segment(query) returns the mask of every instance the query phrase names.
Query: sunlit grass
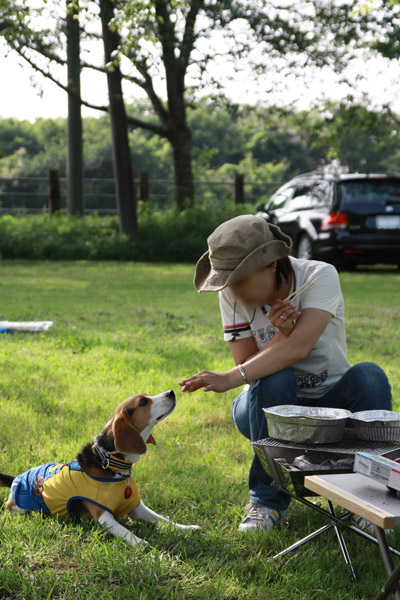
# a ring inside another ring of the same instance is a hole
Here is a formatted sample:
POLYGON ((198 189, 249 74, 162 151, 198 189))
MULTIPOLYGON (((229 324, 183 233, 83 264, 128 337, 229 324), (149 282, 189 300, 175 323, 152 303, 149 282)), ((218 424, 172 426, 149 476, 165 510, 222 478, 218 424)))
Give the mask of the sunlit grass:
MULTIPOLYGON (((130 525, 137 534, 151 541, 152 548, 139 553, 94 526, 43 518, 38 513, 14 518, 3 511, 0 517, 0 598, 31 599, 57 598, 218 599, 338 599, 373 598, 385 576, 378 550, 346 534, 360 582, 351 585, 334 533, 329 533, 280 563, 265 563, 268 557, 324 523, 323 518, 293 504, 289 514, 289 528, 245 538, 237 530, 247 495, 247 474, 252 452, 249 443, 237 433, 229 414, 237 389, 223 395, 198 393, 189 396, 178 394, 177 410, 154 430, 157 446, 152 446, 134 470, 143 500, 156 510, 182 522, 201 524, 201 532, 183 533, 147 525, 130 525)), ((222 339, 217 295, 194 292, 191 266, 114 263, 32 263, 0 261, 0 318, 13 320, 52 319, 55 325, 45 334, 0 335, 0 425, 1 471, 16 474, 44 461, 73 459, 80 447, 104 426, 117 403, 134 392, 156 393, 171 388, 179 392, 178 380, 203 368, 223 370, 232 366, 229 351, 222 339)), ((400 408, 399 343, 399 277, 397 272, 341 273, 346 305, 349 362, 376 361, 387 371, 393 388, 395 408, 400 408)), ((0 498, 5 499, 8 491, 1 489, 0 498)))

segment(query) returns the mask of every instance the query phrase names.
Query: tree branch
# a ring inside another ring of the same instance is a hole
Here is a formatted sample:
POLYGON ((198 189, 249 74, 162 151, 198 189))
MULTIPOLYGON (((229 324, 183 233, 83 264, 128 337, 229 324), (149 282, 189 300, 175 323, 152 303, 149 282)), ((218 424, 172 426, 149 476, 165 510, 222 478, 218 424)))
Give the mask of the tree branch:
POLYGON ((161 122, 167 127, 169 122, 169 113, 164 106, 161 100, 155 92, 152 79, 148 71, 144 65, 141 65, 136 67, 144 78, 144 82, 141 86, 147 94, 151 102, 153 107, 161 122))
POLYGON ((175 48, 175 33, 173 25, 171 22, 167 8, 167 2, 164 0, 155 0, 155 6, 157 21, 159 36, 163 50, 165 62, 171 63, 175 60, 175 56, 174 52, 175 48))
MULTIPOLYGON (((34 69, 40 73, 66 92, 72 96, 79 97, 71 88, 63 84, 47 71, 36 64, 19 49, 12 44, 12 48, 34 69)), ((127 120, 131 125, 149 130, 157 134, 161 137, 168 137, 168 133, 166 129, 155 124, 149 123, 133 117, 127 116, 127 120)), ((109 107, 105 106, 95 105, 89 102, 79 98, 82 105, 92 109, 109 113, 109 107)))
POLYGON ((25 55, 21 49, 12 45, 12 48, 34 69, 40 73, 66 92, 71 95, 79 98, 82 105, 95 110, 99 110, 104 112, 108 112, 108 107, 106 106, 95 105, 88 102, 79 97, 79 95, 74 90, 58 81, 53 75, 44 69, 40 67, 29 58, 25 55))
POLYGON ((161 137, 168 138, 169 134, 166 128, 161 127, 155 124, 149 123, 133 117, 127 115, 127 119, 128 123, 137 127, 146 129, 155 133, 161 137))
POLYGON ((204 0, 192 0, 186 19, 184 31, 182 39, 181 46, 180 57, 186 69, 189 63, 190 55, 192 51, 195 39, 194 29, 199 10, 204 4, 204 0))
POLYGON ((107 70, 106 67, 99 66, 90 64, 84 61, 82 61, 80 62, 81 68, 90 69, 106 74, 107 70))

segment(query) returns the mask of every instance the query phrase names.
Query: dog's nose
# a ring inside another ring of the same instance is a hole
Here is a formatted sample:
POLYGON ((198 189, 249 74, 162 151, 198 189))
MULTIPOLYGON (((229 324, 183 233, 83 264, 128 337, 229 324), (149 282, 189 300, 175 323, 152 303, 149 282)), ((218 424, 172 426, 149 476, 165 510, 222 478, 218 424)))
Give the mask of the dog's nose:
POLYGON ((173 390, 170 390, 165 393, 166 396, 171 398, 175 398, 175 394, 173 390))

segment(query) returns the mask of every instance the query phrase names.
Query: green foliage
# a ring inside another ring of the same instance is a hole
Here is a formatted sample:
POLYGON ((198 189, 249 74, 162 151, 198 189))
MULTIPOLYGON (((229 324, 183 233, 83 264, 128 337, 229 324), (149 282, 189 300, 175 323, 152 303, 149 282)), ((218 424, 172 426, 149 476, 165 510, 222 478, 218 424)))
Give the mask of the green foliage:
MULTIPOLYGON (((270 195, 282 182, 299 173, 313 170, 322 160, 329 161, 334 156, 354 170, 385 171, 399 170, 400 149, 399 116, 386 108, 377 112, 364 106, 346 103, 327 103, 324 110, 294 111, 272 107, 238 107, 234 110, 205 97, 189 110, 188 119, 192 131, 193 163, 196 180, 212 182, 225 181, 226 185, 197 184, 196 193, 199 202, 209 199, 227 200, 231 198, 233 173, 244 173, 246 181, 259 181, 269 185, 262 187, 246 186, 246 195, 255 203, 270 195)), ((0 119, 0 177, 45 176, 48 168, 59 168, 60 176, 65 177, 65 138, 66 124, 64 119, 39 119, 33 123, 11 119, 0 119)), ((134 172, 149 171, 151 181, 151 193, 159 196, 151 201, 152 206, 161 207, 171 205, 172 184, 164 181, 173 179, 170 147, 167 141, 145 130, 131 127, 129 135, 134 172)), ((84 118, 85 178, 113 178, 109 117, 105 115, 99 118, 84 118)), ((11 188, 5 184, 0 184, 1 191, 42 192, 44 198, 17 199, 27 207, 41 207, 46 201, 47 185, 21 182, 11 188)), ((114 200, 87 196, 87 206, 97 208, 115 207, 114 200)), ((86 187, 86 193, 114 193, 114 185, 97 183, 86 187)), ((148 105, 144 102, 137 108, 143 117, 148 113, 148 105)))
MULTIPOLYGON (((192 132, 193 162, 196 184, 197 203, 223 203, 231 200, 233 174, 244 173, 246 184, 245 190, 247 201, 255 204, 269 198, 279 185, 295 175, 312 170, 323 160, 328 161, 335 156, 352 170, 375 172, 399 171, 400 137, 399 116, 386 108, 379 111, 371 110, 364 106, 347 103, 327 103, 324 110, 294 111, 272 107, 238 107, 234 110, 205 97, 189 110, 188 119, 192 132), (260 182, 257 186, 249 182, 260 182)), ((46 176, 48 168, 59 168, 60 176, 65 177, 65 119, 39 119, 34 123, 12 119, 0 119, 0 177, 46 176)), ((167 141, 143 129, 131 128, 129 135, 134 172, 149 171, 152 208, 164 209, 172 204, 173 177, 170 147, 167 141)), ((109 117, 105 115, 99 118, 84 118, 85 178, 113 178, 113 173, 109 117)), ((40 208, 47 203, 47 183, 21 182, 0 183, 0 191, 43 193, 42 197, 3 198, 3 206, 17 205, 40 208)), ((86 199, 87 208, 115 208, 114 198, 97 198, 96 194, 114 194, 113 182, 90 184, 86 182, 86 199)), ((139 108, 144 117, 147 113, 148 105, 144 102, 139 108)), ((65 185, 61 181, 61 192, 65 194, 65 185)))
MULTIPOLYGON (((303 548, 278 562, 267 559, 327 522, 322 516, 293 501, 288 514, 289 526, 264 534, 244 535, 236 531, 248 498, 247 477, 252 455, 250 443, 236 431, 230 415, 232 401, 241 389, 222 394, 179 394, 179 380, 203 368, 226 370, 233 365, 227 344, 223 341, 217 294, 197 294, 193 288, 193 265, 152 265, 136 263, 42 262, 0 261, 0 316, 12 320, 54 319, 54 325, 47 333, 1 335, 0 353, 2 372, 0 384, 0 471, 18 475, 31 466, 53 460, 68 461, 103 428, 118 403, 134 392, 156 393, 173 388, 178 395, 177 408, 168 419, 157 425, 154 434, 157 442, 137 464, 134 472, 143 501, 155 510, 182 523, 200 524, 200 532, 179 532, 160 526, 125 522, 135 534, 150 541, 150 548, 134 550, 92 523, 43 518, 38 514, 19 516, 0 511, 0 598, 17 600, 217 600, 357 600, 375 597, 386 576, 378 548, 348 531, 344 533, 359 580, 352 584, 334 532, 328 532, 303 548)), ((395 272, 340 273, 345 301, 349 360, 353 363, 371 359, 385 368, 393 388, 394 408, 400 408, 398 276, 395 272)), ((0 489, 0 500, 5 500, 9 490, 0 489)), ((398 548, 400 537, 397 532, 391 542, 398 548)))
POLYGON ((209 234, 222 222, 239 214, 255 212, 253 207, 248 205, 232 206, 232 201, 216 203, 212 198, 194 208, 187 208, 181 213, 174 207, 162 212, 142 205, 139 218, 140 240, 136 241, 119 233, 117 217, 100 217, 94 214, 84 217, 56 214, 51 218, 46 214, 31 216, 16 216, 4 215, 0 217, 0 257, 10 258, 69 260, 83 259, 94 260, 118 260, 175 261, 195 261, 206 249, 206 240, 209 234))
POLYGON ((325 118, 321 120, 319 134, 315 138, 315 146, 327 149, 326 156, 330 159, 338 156, 341 163, 349 166, 351 171, 372 172, 399 171, 400 149, 400 116, 392 112, 389 107, 384 107, 379 112, 371 110, 366 107, 343 102, 339 104, 327 105, 325 118))

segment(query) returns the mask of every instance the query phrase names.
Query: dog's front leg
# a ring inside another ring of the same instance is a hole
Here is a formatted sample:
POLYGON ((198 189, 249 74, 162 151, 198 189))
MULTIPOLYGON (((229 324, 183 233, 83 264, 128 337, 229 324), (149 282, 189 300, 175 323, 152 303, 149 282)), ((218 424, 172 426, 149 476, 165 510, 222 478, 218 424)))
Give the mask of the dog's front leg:
POLYGON ((108 511, 104 511, 98 518, 97 520, 100 524, 104 525, 111 534, 121 537, 125 541, 135 547, 139 544, 145 545, 145 546, 149 545, 148 542, 136 536, 130 531, 119 523, 108 511))
POLYGON ((195 525, 183 525, 175 522, 158 514, 149 508, 141 501, 140 501, 137 507, 129 513, 130 518, 138 521, 147 522, 164 522, 170 524, 170 525, 179 529, 192 530, 199 529, 199 526, 195 525))

